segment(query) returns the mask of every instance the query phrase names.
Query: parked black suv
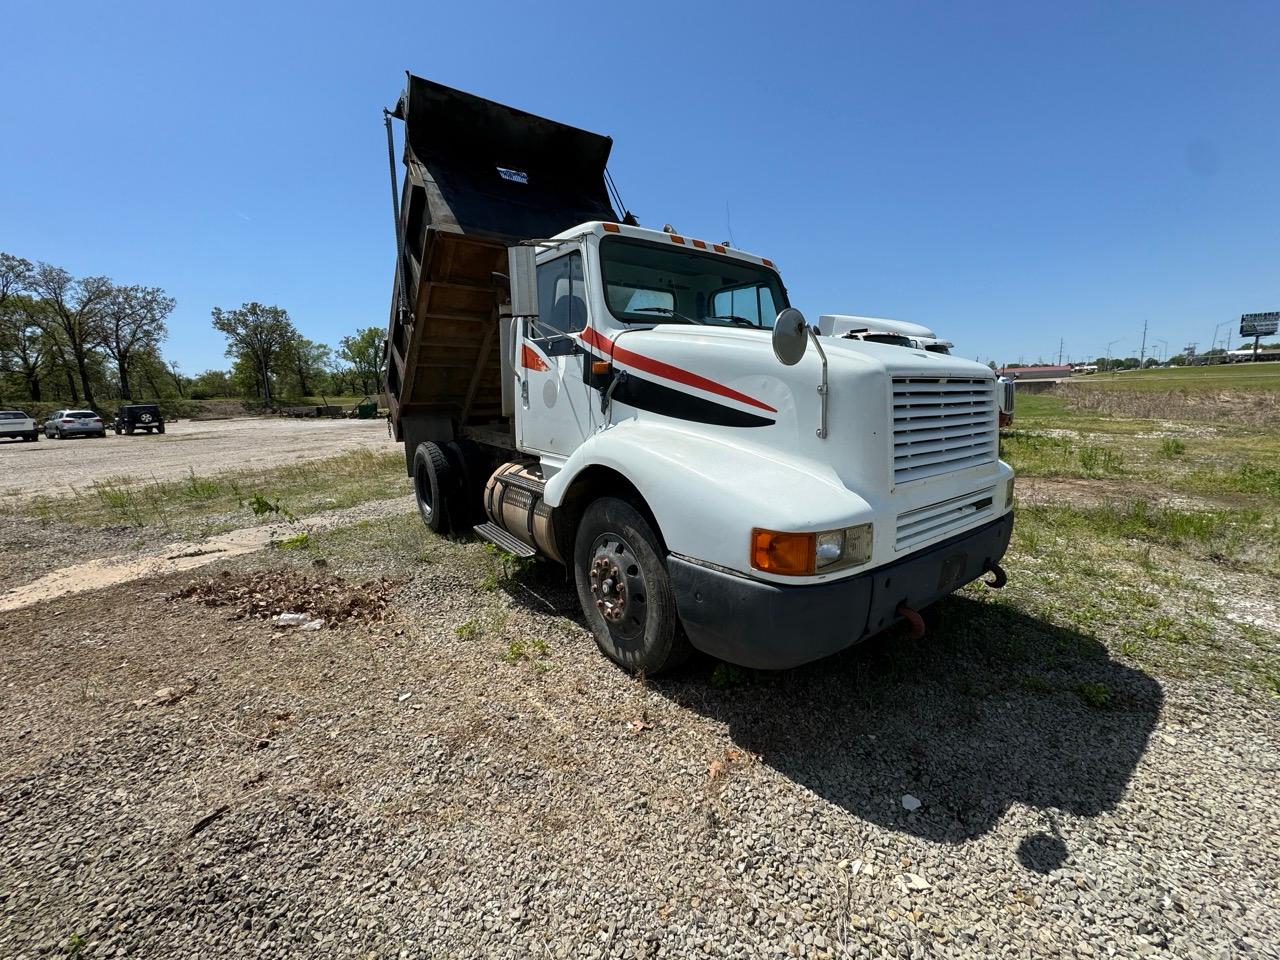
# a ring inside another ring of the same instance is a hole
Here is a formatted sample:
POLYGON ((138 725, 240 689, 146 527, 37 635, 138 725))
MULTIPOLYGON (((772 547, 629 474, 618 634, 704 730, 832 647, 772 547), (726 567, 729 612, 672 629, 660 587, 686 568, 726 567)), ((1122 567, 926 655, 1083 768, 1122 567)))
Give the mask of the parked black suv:
POLYGON ((137 430, 145 430, 149 433, 156 432, 163 434, 165 430, 165 425, 158 404, 131 404, 120 407, 114 422, 114 430, 117 435, 123 433, 131 435, 137 430))

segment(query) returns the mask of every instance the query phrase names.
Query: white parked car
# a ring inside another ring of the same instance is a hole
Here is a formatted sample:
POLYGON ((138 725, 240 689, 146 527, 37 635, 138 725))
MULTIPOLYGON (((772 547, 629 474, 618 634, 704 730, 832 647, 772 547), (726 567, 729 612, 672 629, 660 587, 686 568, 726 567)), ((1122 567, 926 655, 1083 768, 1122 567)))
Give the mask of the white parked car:
POLYGON ((0 410, 0 438, 7 439, 19 439, 25 441, 38 441, 39 435, 34 419, 21 410, 0 410))

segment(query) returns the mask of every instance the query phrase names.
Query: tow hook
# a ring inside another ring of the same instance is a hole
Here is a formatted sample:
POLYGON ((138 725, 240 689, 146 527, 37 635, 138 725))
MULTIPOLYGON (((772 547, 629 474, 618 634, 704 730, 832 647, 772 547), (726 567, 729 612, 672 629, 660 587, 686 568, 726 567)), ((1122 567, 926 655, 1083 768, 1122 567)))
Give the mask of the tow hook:
POLYGON ((1007 582, 1007 576, 1002 567, 997 564, 992 566, 990 571, 993 575, 992 579, 983 582, 993 589, 999 589, 1004 587, 1007 582))
POLYGON ((910 608, 906 604, 902 604, 897 607, 896 613, 906 620, 910 626, 909 639, 914 640, 920 640, 926 635, 926 628, 924 620, 918 612, 910 608))

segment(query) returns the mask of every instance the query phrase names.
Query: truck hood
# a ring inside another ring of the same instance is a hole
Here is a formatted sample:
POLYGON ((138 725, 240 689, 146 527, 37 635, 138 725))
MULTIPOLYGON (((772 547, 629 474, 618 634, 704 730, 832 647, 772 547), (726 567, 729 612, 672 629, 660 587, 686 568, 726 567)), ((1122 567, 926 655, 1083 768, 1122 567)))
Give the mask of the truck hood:
MULTIPOLYGON (((793 368, 787 368, 778 361, 772 352, 771 331, 728 327, 696 327, 673 324, 662 324, 651 328, 629 329, 615 335, 618 343, 634 350, 651 345, 665 353, 667 349, 685 347, 694 355, 722 350, 744 362, 750 356, 753 366, 759 354, 780 373, 787 370, 807 370, 810 365, 817 365, 818 354, 811 341, 803 359, 793 368)), ((823 336, 820 341, 829 361, 829 375, 834 374, 838 365, 841 370, 890 373, 895 376, 960 377, 995 377, 988 366, 956 356, 940 354, 901 346, 823 336)))
POLYGON ((760 456, 807 460, 813 469, 835 474, 849 488, 886 489, 905 479, 894 427, 905 407, 935 400, 898 397, 902 391, 937 391, 937 403, 973 390, 980 396, 963 400, 978 407, 986 431, 984 397, 991 394, 989 460, 994 464, 995 406, 994 375, 988 367, 963 358, 890 345, 821 337, 828 362, 828 436, 817 436, 821 418, 821 359, 812 342, 799 363, 785 367, 773 354, 770 331, 663 324, 650 328, 584 332, 583 341, 594 358, 608 356, 628 376, 614 389, 615 418, 655 414, 681 421, 680 428, 711 434, 730 443, 756 448, 760 456))

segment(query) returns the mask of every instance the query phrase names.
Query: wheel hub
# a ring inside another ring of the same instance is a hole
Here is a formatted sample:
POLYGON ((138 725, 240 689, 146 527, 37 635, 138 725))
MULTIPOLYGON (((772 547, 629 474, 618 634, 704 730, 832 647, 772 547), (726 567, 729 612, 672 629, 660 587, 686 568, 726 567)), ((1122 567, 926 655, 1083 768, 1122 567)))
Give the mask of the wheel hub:
POLYGON ((594 544, 587 571, 589 585, 594 605, 604 619, 615 640, 633 641, 643 635, 647 621, 648 585, 634 552, 628 543, 613 532, 602 535, 594 544))
POLYGON ((626 585, 619 567, 607 556, 598 556, 593 563, 590 574, 592 592, 596 599, 596 605, 607 620, 616 623, 622 620, 626 613, 628 597, 626 585))

